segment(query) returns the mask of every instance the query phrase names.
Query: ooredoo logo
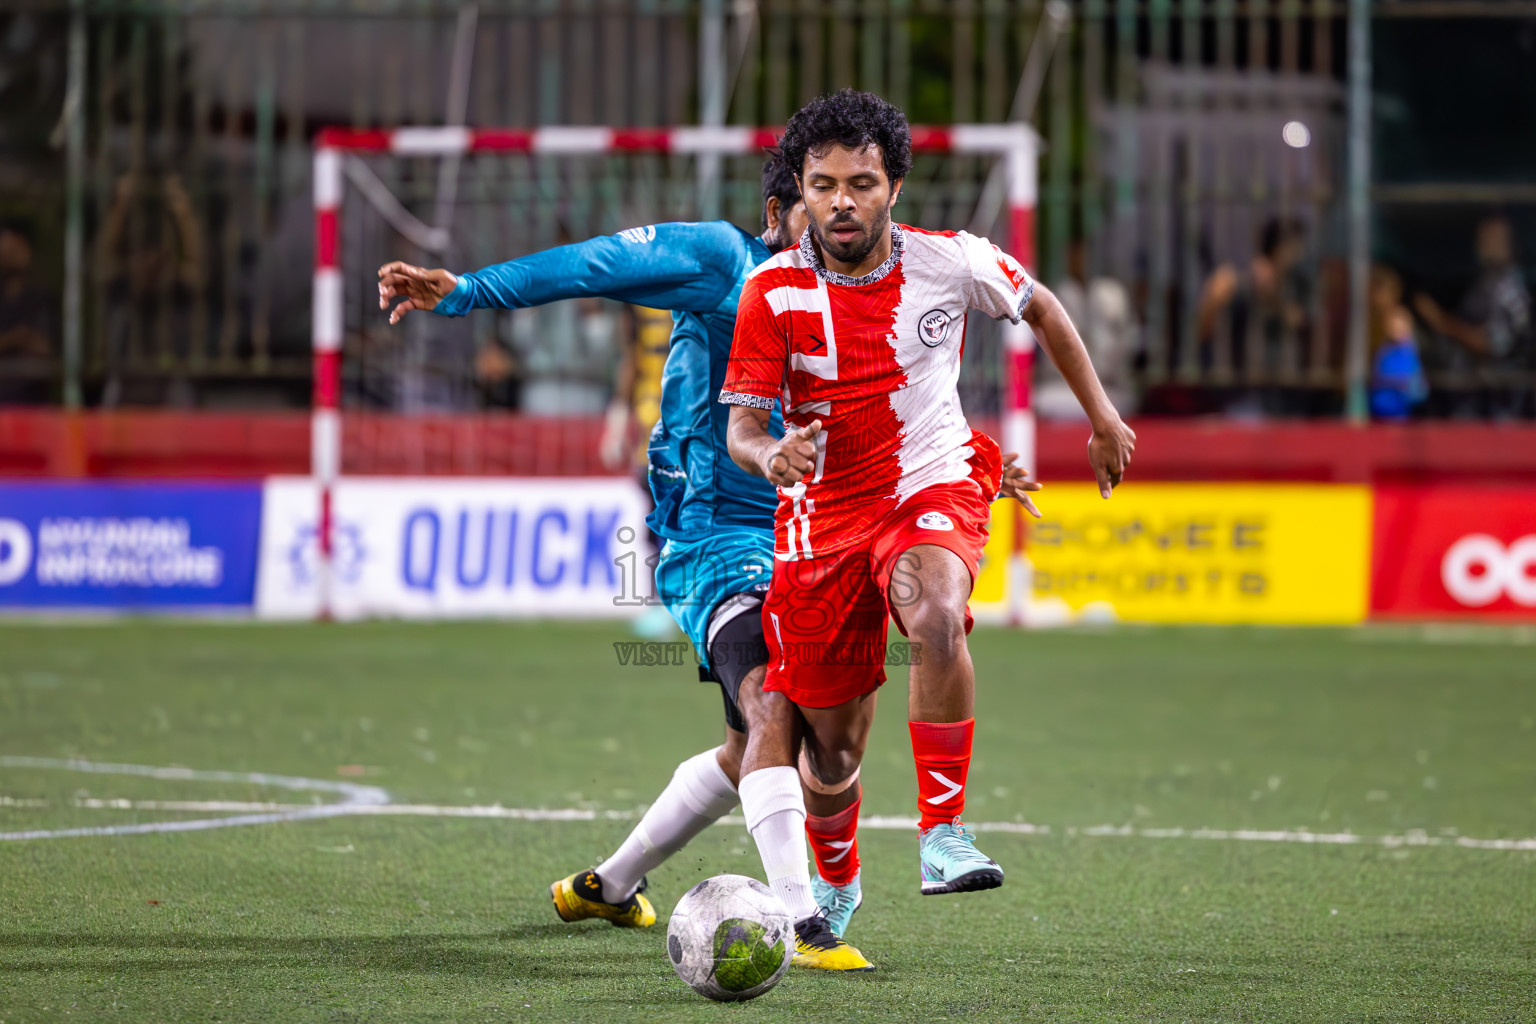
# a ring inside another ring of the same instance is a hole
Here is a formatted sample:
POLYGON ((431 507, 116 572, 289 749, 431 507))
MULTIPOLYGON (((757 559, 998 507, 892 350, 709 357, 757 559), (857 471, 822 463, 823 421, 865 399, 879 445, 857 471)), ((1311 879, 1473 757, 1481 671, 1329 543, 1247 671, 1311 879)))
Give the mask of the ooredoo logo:
POLYGON ((1507 595, 1515 603, 1525 607, 1536 607, 1536 535, 1525 536, 1506 546, 1498 538, 1485 534, 1473 534, 1458 539, 1446 552, 1441 564, 1441 580, 1447 592, 1463 606, 1484 607, 1507 595))
POLYGON ((33 547, 31 535, 26 526, 17 520, 0 518, 0 586, 13 585, 26 574, 31 564, 33 547))

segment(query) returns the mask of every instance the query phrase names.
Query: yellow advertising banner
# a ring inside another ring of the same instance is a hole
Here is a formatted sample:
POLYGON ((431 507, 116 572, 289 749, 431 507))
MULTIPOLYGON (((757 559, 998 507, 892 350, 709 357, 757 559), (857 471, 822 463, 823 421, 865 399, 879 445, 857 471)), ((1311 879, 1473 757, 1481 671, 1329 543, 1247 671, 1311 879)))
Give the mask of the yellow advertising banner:
MULTIPOLYGON (((1084 618, 1173 623, 1348 624, 1363 621, 1368 611, 1372 507, 1369 487, 1344 485, 1127 483, 1105 502, 1092 484, 1051 484, 1035 498, 1045 518, 1026 522, 1026 549, 1032 570, 1033 606, 1052 619, 1084 618)), ((979 614, 995 613, 1006 605, 1015 516, 1011 501, 994 504, 991 539, 973 600, 979 614)))

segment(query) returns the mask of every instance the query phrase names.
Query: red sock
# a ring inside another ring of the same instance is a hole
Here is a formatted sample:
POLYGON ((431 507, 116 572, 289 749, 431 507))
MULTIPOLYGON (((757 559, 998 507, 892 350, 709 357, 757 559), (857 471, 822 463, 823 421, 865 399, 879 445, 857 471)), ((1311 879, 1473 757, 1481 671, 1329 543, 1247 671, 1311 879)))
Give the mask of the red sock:
POLYGON ((908 722, 917 770, 919 792, 920 828, 925 830, 939 824, 947 824, 962 813, 964 806, 964 788, 972 753, 974 718, 955 723, 908 722))
POLYGON ((827 816, 809 815, 806 820, 807 835, 814 854, 818 873, 827 882, 840 886, 849 883, 859 871, 860 863, 857 846, 856 833, 861 797, 843 811, 827 816))

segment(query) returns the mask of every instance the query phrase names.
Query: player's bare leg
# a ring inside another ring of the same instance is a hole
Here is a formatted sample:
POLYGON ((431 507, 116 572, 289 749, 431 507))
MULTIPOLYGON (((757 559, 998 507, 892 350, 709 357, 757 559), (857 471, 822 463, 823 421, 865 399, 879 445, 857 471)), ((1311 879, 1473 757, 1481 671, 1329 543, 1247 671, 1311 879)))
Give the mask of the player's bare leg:
MULTIPOLYGON (((741 765, 747 745, 747 734, 728 726, 725 730, 725 743, 715 751, 717 762, 734 787, 739 785, 741 765)), ((746 690, 750 686, 755 689, 761 682, 761 670, 756 670, 753 674, 749 674, 743 682, 742 690, 746 690)))
POLYGON ((804 721, 803 772, 806 782, 808 811, 818 815, 835 814, 858 802, 861 794, 858 775, 876 709, 878 690, 873 690, 859 698, 830 708, 799 708, 804 721))
POLYGON ((916 648, 909 683, 909 724, 919 784, 921 882, 923 894, 973 891, 1001 886, 1004 874, 998 865, 975 848, 974 837, 961 823, 974 728, 974 670, 966 641, 966 609, 973 583, 968 567, 956 553, 938 545, 916 545, 899 557, 891 586, 892 605, 916 648))
POLYGON ((807 829, 818 871, 812 881, 813 893, 833 932, 845 937, 852 917, 863 901, 856 833, 862 792, 858 776, 877 702, 877 689, 846 703, 829 708, 801 708, 806 727, 799 765, 808 808, 807 829))
POLYGON ((757 846, 770 887, 788 909, 796 927, 797 943, 794 962, 797 966, 833 970, 870 970, 874 966, 833 931, 813 894, 806 851, 806 803, 796 762, 804 727, 799 708, 780 692, 758 690, 749 696, 743 686, 742 707, 750 725, 741 770, 739 791, 748 829, 757 846))
POLYGON ((816 906, 811 893, 805 842, 806 806, 795 762, 801 739, 802 724, 797 707, 783 694, 759 690, 749 696, 743 693, 743 711, 749 718, 749 732, 740 771, 739 793, 747 826, 759 850, 769 885, 797 920, 814 913, 816 906))
POLYGON ((916 651, 910 668, 909 713, 910 722, 958 723, 974 717, 974 670, 966 642, 965 617, 973 583, 966 564, 953 552, 939 545, 916 545, 898 558, 891 589, 891 603, 916 651))

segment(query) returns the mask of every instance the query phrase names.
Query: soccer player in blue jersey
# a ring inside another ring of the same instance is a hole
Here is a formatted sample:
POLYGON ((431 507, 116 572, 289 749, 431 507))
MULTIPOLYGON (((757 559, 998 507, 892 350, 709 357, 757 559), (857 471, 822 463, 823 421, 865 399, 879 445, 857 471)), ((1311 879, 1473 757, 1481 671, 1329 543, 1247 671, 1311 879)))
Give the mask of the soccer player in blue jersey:
MULTIPOLYGON (((662 380, 662 413, 648 444, 648 477, 655 503, 648 525, 665 542, 656 571, 657 593, 706 663, 700 670, 723 688, 726 743, 682 762, 665 788, 618 850, 594 869, 576 873, 550 886, 556 910, 566 922, 599 917, 622 927, 648 927, 657 918, 643 891, 645 875, 738 803, 737 782, 754 757, 749 738, 758 723, 795 715, 788 700, 761 692, 767 657, 760 606, 772 575, 775 488, 736 466, 725 447, 729 409, 714 401, 723 384, 734 331, 738 298, 748 272, 797 240, 808 223, 794 175, 773 155, 763 167, 764 233, 756 237, 726 221, 656 224, 553 249, 463 275, 394 262, 379 269, 379 299, 394 324, 413 309, 460 317, 475 308, 521 308, 568 298, 603 297, 673 311, 674 325, 662 380)), ((799 924, 795 964, 833 970, 868 970, 873 966, 841 938, 862 899, 858 875, 842 885, 829 883, 818 873, 814 890, 822 913, 799 924)), ((856 772, 846 778, 821 779, 814 740, 800 758, 811 842, 828 874, 841 879, 858 853, 851 842, 817 843, 817 825, 850 837, 860 792, 856 772)), ((783 431, 777 409, 770 422, 783 431)))

